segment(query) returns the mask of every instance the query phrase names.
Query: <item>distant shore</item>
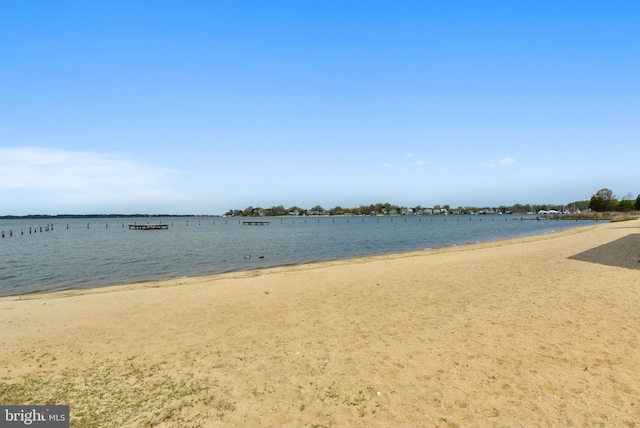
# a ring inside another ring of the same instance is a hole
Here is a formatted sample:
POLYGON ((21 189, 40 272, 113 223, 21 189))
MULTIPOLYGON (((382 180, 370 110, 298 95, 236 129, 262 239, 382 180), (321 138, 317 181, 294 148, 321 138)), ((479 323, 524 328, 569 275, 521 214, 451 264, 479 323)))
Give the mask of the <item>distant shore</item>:
POLYGON ((221 217, 218 215, 197 215, 189 214, 181 215, 159 214, 63 214, 53 215, 33 214, 31 215, 22 215, 24 216, 8 215, 0 216, 0 220, 31 219, 82 219, 105 218, 149 218, 168 217, 172 218, 181 217, 221 217))
POLYGON ((621 223, 605 223, 517 239, 423 251, 102 288, 0 298, 0 401, 4 404, 70 404, 73 426, 386 426, 517 426, 521 425, 584 426, 588 425, 631 426, 640 419, 640 311, 640 219, 621 223))

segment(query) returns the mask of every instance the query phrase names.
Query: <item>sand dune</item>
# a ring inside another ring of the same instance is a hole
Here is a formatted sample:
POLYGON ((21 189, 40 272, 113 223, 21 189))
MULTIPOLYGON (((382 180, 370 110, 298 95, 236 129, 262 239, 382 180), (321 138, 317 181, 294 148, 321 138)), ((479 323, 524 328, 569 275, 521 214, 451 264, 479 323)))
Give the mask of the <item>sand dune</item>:
POLYGON ((70 404, 73 426, 334 426, 398 427, 439 426, 640 426, 640 220, 585 227, 541 236, 428 251, 71 292, 0 298, 0 403, 5 404, 70 404))

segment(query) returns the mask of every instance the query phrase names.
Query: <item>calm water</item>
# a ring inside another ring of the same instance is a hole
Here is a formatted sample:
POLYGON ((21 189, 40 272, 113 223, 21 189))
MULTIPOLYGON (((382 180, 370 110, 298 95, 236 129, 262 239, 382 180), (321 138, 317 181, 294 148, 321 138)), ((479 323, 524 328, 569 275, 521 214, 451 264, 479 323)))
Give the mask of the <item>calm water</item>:
POLYGON ((416 217, 347 217, 271 218, 249 219, 202 217, 198 218, 106 219, 0 220, 0 231, 4 231, 6 238, 0 238, 0 296, 59 290, 97 287, 109 285, 286 265, 450 246, 544 233, 591 224, 587 221, 521 221, 519 216, 450 216, 416 217), (127 224, 168 223, 168 230, 141 231, 128 229, 127 224), (269 226, 243 226, 242 220, 271 221, 269 226), (52 230, 45 231, 46 224, 53 225, 52 230), (29 235, 29 227, 38 231, 29 235))

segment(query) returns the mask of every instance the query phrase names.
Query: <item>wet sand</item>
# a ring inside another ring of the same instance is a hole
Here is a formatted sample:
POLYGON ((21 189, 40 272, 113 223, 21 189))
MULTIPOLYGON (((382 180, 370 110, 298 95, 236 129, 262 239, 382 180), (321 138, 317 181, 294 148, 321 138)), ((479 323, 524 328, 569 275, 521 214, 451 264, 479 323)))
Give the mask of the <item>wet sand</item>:
POLYGON ((70 404, 73 426, 273 426, 460 427, 513 426, 640 426, 640 220, 588 226, 547 235, 436 250, 294 266, 79 291, 0 298, 0 404, 70 404))

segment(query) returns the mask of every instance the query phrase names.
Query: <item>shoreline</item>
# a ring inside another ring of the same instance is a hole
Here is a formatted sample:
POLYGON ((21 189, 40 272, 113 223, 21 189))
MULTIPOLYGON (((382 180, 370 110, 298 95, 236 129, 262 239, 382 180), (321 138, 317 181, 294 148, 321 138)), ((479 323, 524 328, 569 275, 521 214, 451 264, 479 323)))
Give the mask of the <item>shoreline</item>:
POLYGON ((470 426, 539 424, 556 426, 589 425, 633 426, 640 418, 640 313, 640 253, 640 220, 578 227, 547 234, 436 249, 98 288, 0 297, 0 311, 0 401, 4 404, 71 404, 72 426, 257 426, 470 426))
MULTIPOLYGON (((203 278, 221 275, 248 272, 258 270, 302 266, 320 263, 327 263, 379 257, 400 257, 416 253, 420 254, 426 251, 437 251, 446 249, 497 243, 514 240, 530 238, 563 232, 569 230, 598 226, 597 219, 595 224, 573 226, 567 229, 547 231, 518 237, 491 239, 486 241, 462 243, 431 247, 417 250, 416 249, 396 252, 381 253, 361 256, 343 257, 332 259, 322 259, 297 263, 288 263, 269 265, 262 267, 237 268, 228 270, 201 274, 159 278, 155 279, 153 274, 147 279, 107 283, 101 280, 95 285, 71 286, 65 289, 63 284, 52 289, 33 290, 21 293, 0 294, 0 298, 13 298, 47 295, 55 293, 65 293, 69 292, 98 290, 103 288, 126 287, 135 284, 157 283, 203 277, 203 278)), ((559 221, 554 219, 538 219, 538 221, 559 221)), ((513 216, 510 220, 524 221, 513 216)), ((523 220, 536 220, 535 217, 523 220)))

